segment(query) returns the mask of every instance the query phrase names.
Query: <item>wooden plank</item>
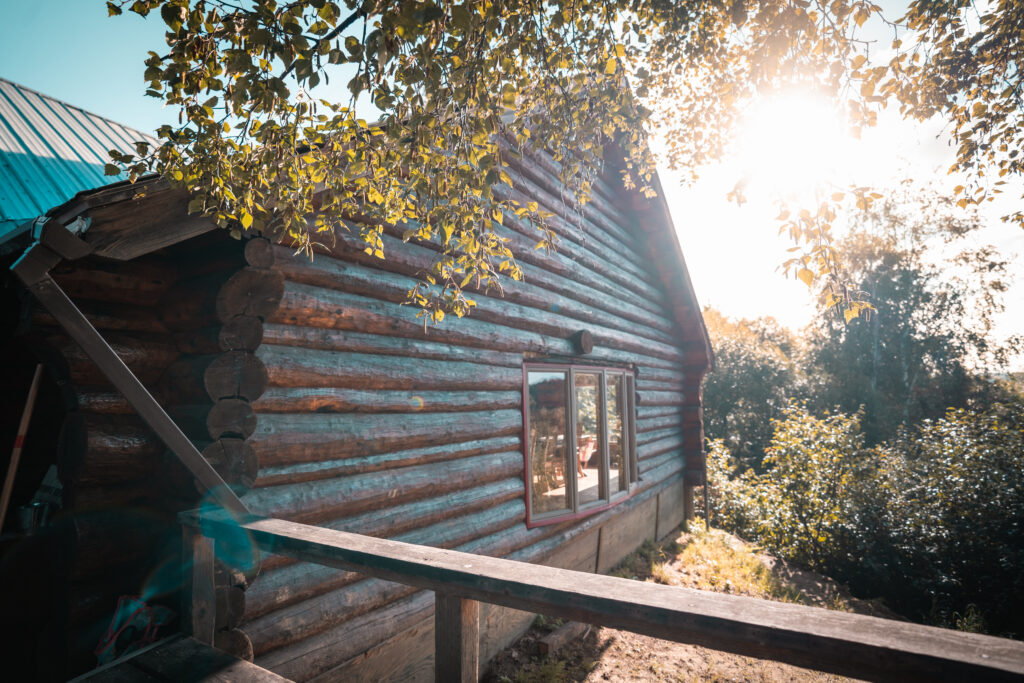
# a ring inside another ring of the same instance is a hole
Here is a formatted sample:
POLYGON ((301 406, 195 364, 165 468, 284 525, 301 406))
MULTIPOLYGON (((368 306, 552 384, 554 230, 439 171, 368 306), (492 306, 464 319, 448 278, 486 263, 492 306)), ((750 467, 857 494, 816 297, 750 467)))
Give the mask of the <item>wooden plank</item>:
POLYGON ((163 680, 178 683, 237 683, 242 680, 251 683, 287 683, 288 680, 272 672, 201 643, 193 638, 183 638, 166 646, 147 651, 132 660, 133 665, 163 680))
MULTIPOLYGON (((563 570, 373 538, 279 520, 254 517, 240 525, 262 549, 465 598, 631 631, 678 642, 686 642, 747 656, 761 657, 839 674, 883 680, 1018 680, 1024 673, 1024 643, 1016 641, 816 608, 563 570)), ((203 527, 215 536, 237 534, 239 523, 212 512, 203 516, 203 527)), ((182 515, 184 523, 198 525, 198 512, 182 515)))
POLYGON ((185 526, 183 530, 183 573, 187 582, 182 591, 182 625, 184 632, 198 641, 213 645, 216 622, 216 596, 214 574, 214 542, 206 538, 196 529, 185 526))
POLYGON ((480 609, 477 601, 437 592, 435 596, 435 680, 447 682, 476 683, 479 675, 479 633, 480 609))

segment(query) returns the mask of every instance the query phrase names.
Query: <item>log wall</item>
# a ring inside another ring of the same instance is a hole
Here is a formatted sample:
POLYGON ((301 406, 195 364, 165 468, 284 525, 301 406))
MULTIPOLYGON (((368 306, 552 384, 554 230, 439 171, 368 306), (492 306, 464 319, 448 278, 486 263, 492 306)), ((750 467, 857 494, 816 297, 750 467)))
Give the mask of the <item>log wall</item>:
MULTIPOLYGON (((333 249, 309 261, 283 246, 272 247, 263 270, 251 272, 250 286, 281 292, 275 308, 266 307, 261 342, 252 355, 266 371, 265 390, 241 397, 246 405, 224 406, 234 448, 245 451, 251 479, 242 499, 255 513, 399 540, 593 571, 607 571, 645 538, 665 535, 681 521, 689 488, 684 471, 699 458, 699 369, 680 329, 675 304, 652 267, 647 238, 610 186, 601 185, 599 198, 580 215, 562 205, 545 168, 524 166, 516 175, 518 192, 556 214, 555 228, 562 240, 556 252, 536 251, 534 230, 508 217, 502 230, 524 266, 525 282, 508 282, 502 296, 476 291, 472 316, 427 328, 402 301, 437 253, 433 244, 402 243, 400 230, 385 227, 385 261, 365 255, 359 242, 342 233, 333 249), (531 529, 526 528, 522 404, 523 361, 547 358, 635 368, 640 485, 629 501, 589 518, 531 529), (584 328, 594 337, 594 351, 578 357, 572 338, 584 328)), ((295 680, 408 679, 430 677, 432 649, 432 598, 409 587, 271 556, 263 559, 261 575, 245 591, 244 615, 237 628, 251 642, 256 663, 295 680)), ((488 659, 526 628, 532 616, 489 605, 482 612, 482 654, 488 659)))

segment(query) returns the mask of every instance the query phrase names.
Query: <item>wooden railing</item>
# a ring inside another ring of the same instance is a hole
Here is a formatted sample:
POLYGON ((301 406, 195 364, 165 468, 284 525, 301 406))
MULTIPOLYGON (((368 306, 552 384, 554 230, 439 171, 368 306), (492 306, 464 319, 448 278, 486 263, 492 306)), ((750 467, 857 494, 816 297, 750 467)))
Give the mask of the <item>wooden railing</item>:
POLYGON ((387 540, 268 518, 250 517, 239 520, 222 511, 182 513, 192 589, 186 591, 187 624, 198 639, 212 643, 214 624, 213 543, 237 543, 243 537, 261 550, 435 591, 435 677, 438 682, 478 680, 479 601, 568 619, 869 680, 942 680, 957 681, 1024 680, 1024 643, 1011 640, 798 605, 641 582, 387 540))

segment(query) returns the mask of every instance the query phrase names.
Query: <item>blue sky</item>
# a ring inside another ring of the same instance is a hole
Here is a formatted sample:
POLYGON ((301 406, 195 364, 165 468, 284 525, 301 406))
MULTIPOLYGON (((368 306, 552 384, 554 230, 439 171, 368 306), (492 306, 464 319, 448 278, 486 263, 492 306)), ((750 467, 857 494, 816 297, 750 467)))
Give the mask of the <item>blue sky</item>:
POLYGON ((0 76, 87 110, 150 133, 168 118, 169 111, 162 109, 159 101, 144 95, 143 64, 147 51, 165 48, 163 24, 158 15, 147 19, 126 13, 119 17, 108 18, 105 3, 100 0, 0 0, 0 76))

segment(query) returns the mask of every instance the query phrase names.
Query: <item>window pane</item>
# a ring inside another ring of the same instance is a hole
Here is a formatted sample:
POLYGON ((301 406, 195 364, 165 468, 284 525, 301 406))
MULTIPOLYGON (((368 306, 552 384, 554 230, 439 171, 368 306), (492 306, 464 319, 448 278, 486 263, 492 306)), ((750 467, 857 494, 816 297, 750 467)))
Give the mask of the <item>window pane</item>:
POLYGON ((624 375, 608 374, 606 378, 607 393, 606 398, 606 409, 608 424, 609 454, 609 481, 612 495, 628 490, 628 460, 626 456, 628 449, 624 427, 626 412, 626 402, 624 392, 624 375))
POLYGON ((531 510, 534 515, 555 511, 564 511, 570 509, 567 490, 566 465, 567 433, 565 427, 565 422, 568 411, 566 403, 566 372, 528 372, 528 374, 529 401, 528 406, 529 441, 528 446, 531 474, 531 510))
POLYGON ((575 379, 576 427, 576 441, 577 445, 576 462, 578 500, 580 508, 601 498, 601 484, 603 427, 600 423, 600 374, 576 373, 575 379))

